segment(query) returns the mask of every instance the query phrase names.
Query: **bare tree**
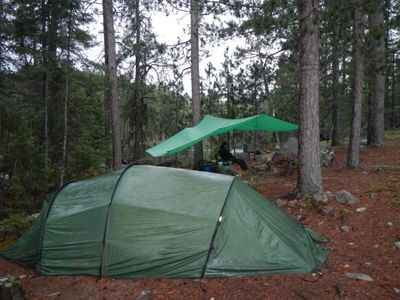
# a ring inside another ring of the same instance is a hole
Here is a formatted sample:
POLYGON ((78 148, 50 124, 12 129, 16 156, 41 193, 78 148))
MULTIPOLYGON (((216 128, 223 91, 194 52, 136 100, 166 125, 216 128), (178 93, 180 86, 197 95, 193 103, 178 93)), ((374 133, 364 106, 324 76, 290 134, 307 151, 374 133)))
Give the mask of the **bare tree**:
POLYGON ((316 200, 324 200, 325 198, 322 185, 320 161, 319 140, 319 57, 318 0, 299 0, 299 29, 300 33, 299 48, 299 61, 300 65, 299 78, 300 87, 299 96, 300 123, 299 142, 299 173, 296 191, 298 197, 307 197, 311 196, 316 200))
MULTIPOLYGON (((191 72, 192 94, 192 103, 193 125, 198 124, 201 120, 202 113, 201 108, 200 88, 199 69, 199 5, 197 0, 191 0, 190 3, 191 29, 191 72)), ((203 159, 203 146, 202 141, 194 146, 194 165, 197 165, 198 162, 203 159)))
POLYGON ((117 69, 115 45, 114 25, 113 16, 113 5, 112 0, 102 0, 103 8, 103 19, 104 33, 106 72, 106 81, 107 95, 109 103, 111 118, 111 129, 113 156, 113 168, 117 169, 121 168, 121 162, 122 158, 121 147, 120 124, 120 116, 118 100, 117 79, 117 69))
POLYGON ((363 84, 364 62, 361 51, 364 32, 362 22, 362 9, 359 1, 355 1, 353 11, 353 61, 354 69, 352 95, 352 117, 350 137, 347 161, 347 166, 351 168, 357 167, 359 163, 359 154, 360 143, 361 121, 362 105, 363 93, 363 84))

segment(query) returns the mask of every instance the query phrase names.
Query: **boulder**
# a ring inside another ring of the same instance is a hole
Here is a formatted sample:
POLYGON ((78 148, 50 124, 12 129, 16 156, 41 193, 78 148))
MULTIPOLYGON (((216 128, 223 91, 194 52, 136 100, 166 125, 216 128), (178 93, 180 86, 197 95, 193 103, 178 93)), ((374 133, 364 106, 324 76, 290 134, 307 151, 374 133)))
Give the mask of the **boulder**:
POLYGON ((353 205, 359 203, 359 199, 349 192, 345 190, 340 190, 342 191, 338 191, 335 196, 336 201, 342 204, 353 205))
POLYGON ((325 193, 321 192, 323 191, 317 191, 319 192, 315 192, 312 196, 312 200, 318 203, 322 202, 324 203, 328 202, 328 198, 325 193))
POLYGON ((335 154, 333 149, 330 145, 322 143, 320 143, 320 156, 321 166, 324 167, 330 167, 335 158, 335 154))

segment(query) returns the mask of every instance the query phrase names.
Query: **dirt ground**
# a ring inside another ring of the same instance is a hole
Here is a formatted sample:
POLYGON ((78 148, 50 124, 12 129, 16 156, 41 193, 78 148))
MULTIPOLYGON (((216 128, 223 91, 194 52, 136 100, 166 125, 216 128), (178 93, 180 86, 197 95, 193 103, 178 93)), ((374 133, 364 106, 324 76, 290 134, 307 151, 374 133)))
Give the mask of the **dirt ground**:
MULTIPOLYGON (((0 275, 9 274, 20 278, 26 295, 30 299, 178 299, 348 299, 400 299, 400 249, 396 249, 394 243, 400 240, 400 138, 387 138, 384 148, 361 148, 361 168, 351 171, 345 167, 346 148, 336 148, 336 159, 331 167, 323 169, 323 178, 324 188, 330 200, 328 205, 333 208, 332 214, 325 215, 316 211, 305 201, 294 201, 282 208, 296 218, 301 218, 303 223, 329 239, 331 241, 325 245, 333 250, 320 277, 310 274, 269 276, 245 278, 231 278, 198 280, 190 279, 171 280, 167 279, 143 280, 117 280, 108 278, 103 280, 85 276, 64 276, 38 277, 33 270, 24 268, 0 257, 0 275), (360 203, 350 206, 337 203, 334 199, 334 194, 343 188, 359 198, 360 203), (367 274, 372 278, 372 282, 363 281, 347 277, 346 272, 367 274), (340 227, 344 225, 349 226, 350 232, 341 232, 340 227), (362 212, 356 212, 359 207, 367 208, 362 212)), ((293 190, 296 183, 296 171, 288 177, 277 174, 254 179, 258 189, 270 200, 274 201, 293 190)), ((9 242, 4 240, 3 246, 9 242)))

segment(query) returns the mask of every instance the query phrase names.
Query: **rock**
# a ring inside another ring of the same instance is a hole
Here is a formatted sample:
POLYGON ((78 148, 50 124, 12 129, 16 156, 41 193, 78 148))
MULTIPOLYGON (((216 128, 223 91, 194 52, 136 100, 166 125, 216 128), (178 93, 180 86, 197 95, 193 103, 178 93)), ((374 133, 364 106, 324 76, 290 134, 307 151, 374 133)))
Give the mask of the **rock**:
POLYGON ((368 172, 366 171, 362 171, 361 174, 364 175, 368 175, 368 172))
POLYGON ((280 149, 280 154, 293 154, 297 153, 298 149, 298 141, 296 137, 291 137, 284 143, 283 143, 280 149))
POLYGON ((349 219, 348 215, 344 213, 340 215, 338 219, 343 222, 350 220, 349 219))
POLYGON ((358 203, 359 203, 359 199, 349 192, 345 190, 340 190, 342 191, 338 191, 335 196, 337 202, 341 203, 342 204, 348 204, 352 205, 358 203))
POLYGON ((324 205, 323 207, 322 205, 319 209, 320 214, 326 216, 331 216, 334 214, 334 210, 333 207, 324 205))
POLYGON ((296 216, 296 219, 300 221, 307 219, 306 218, 306 216, 301 214, 300 214, 296 216))
POLYGON ((379 197, 378 193, 373 192, 368 195, 369 199, 374 200, 378 200, 379 198, 379 197))
POLYGON ((374 171, 378 173, 385 172, 398 169, 398 166, 392 165, 375 165, 373 168, 374 171))
POLYGON ((400 289, 398 288, 394 288, 394 290, 396 294, 400 294, 400 289))
POLYGON ((339 282, 337 282, 334 286, 336 292, 340 300, 341 299, 345 299, 344 296, 345 298, 345 294, 342 284, 339 282))
POLYGON ((33 214, 27 217, 27 218, 29 221, 33 221, 37 219, 40 214, 41 213, 36 213, 34 214, 33 214))
POLYGON ((347 225, 342 225, 341 227, 340 225, 340 230, 341 232, 345 232, 347 233, 351 231, 352 229, 352 227, 347 225))
POLYGON ((277 199, 276 201, 276 205, 279 207, 285 207, 288 203, 288 201, 283 199, 277 199))
POLYGON ((324 167, 330 167, 335 158, 335 156, 333 148, 329 145, 321 143, 320 144, 320 158, 321 166, 324 167))
POLYGON ((289 200, 287 204, 288 208, 295 208, 296 206, 296 200, 291 200, 290 202, 289 200))
POLYGON ((262 164, 258 164, 253 166, 254 170, 259 171, 264 171, 269 169, 268 165, 264 163, 262 164))
POLYGON ((369 275, 362 273, 351 273, 347 272, 346 275, 348 277, 354 279, 370 282, 373 282, 373 280, 369 275))
POLYGON ((227 166, 219 166, 218 168, 218 172, 222 174, 230 175, 235 176, 238 174, 236 170, 235 170, 233 166, 229 165, 227 166))
POLYGON ((50 298, 55 298, 60 296, 62 294, 59 292, 55 292, 48 294, 47 297, 50 298))
POLYGON ((140 295, 138 295, 133 299, 136 300, 147 300, 151 299, 152 295, 153 294, 149 291, 143 291, 138 294, 140 295))
POLYGON ((392 227, 393 225, 393 223, 392 222, 388 222, 387 225, 388 227, 392 227))
POLYGON ((361 208, 357 208, 356 211, 360 213, 364 212, 368 209, 365 207, 359 207, 361 208))
POLYGON ((328 200, 327 196, 322 192, 320 191, 321 192, 317 192, 312 195, 312 200, 318 202, 322 202, 326 203, 328 200))
POLYGON ((7 275, 8 276, 1 277, 0 280, 0 299, 5 300, 24 300, 26 299, 23 291, 21 285, 20 281, 15 278, 11 276, 7 275))
POLYGON ((394 243, 394 246, 398 249, 400 249, 400 241, 398 241, 394 243))
POLYGON ((334 200, 335 198, 335 196, 332 192, 328 191, 326 192, 325 193, 325 194, 328 200, 334 200))

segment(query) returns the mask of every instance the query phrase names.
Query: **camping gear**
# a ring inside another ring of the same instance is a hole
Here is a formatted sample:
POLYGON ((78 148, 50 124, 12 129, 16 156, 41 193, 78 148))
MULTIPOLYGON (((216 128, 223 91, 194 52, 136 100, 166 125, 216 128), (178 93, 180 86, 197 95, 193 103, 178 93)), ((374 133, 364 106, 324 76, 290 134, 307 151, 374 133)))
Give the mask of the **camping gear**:
POLYGON ((38 274, 51 275, 63 275, 82 274, 123 278, 155 278, 245 276, 264 274, 282 274, 311 272, 320 269, 330 251, 322 248, 316 242, 325 241, 319 235, 303 226, 236 177, 212 173, 170 168, 141 165, 133 165, 122 170, 67 184, 56 192, 49 195, 43 205, 41 213, 31 228, 9 248, 0 252, 5 257, 36 268, 38 274))
POLYGON ((298 130, 298 125, 286 122, 264 114, 254 116, 240 119, 226 119, 208 115, 206 115, 200 123, 193 127, 184 129, 170 138, 151 148, 146 150, 151 156, 156 157, 177 153, 201 141, 206 138, 234 130, 251 131, 255 130, 279 132, 298 130))

